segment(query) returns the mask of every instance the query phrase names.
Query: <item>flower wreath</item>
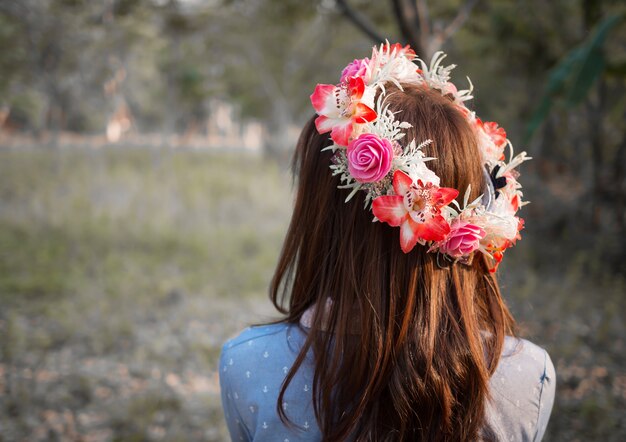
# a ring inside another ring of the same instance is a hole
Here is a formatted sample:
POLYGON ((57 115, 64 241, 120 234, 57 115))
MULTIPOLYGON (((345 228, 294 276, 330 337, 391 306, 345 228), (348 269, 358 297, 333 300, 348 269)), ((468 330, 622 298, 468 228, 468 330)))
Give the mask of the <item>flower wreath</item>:
POLYGON ((515 156, 505 131, 494 122, 484 122, 465 106, 465 102, 472 99, 472 85, 469 79, 469 89, 459 91, 449 80, 454 65, 443 67, 444 52, 436 52, 428 66, 410 47, 387 43, 373 49, 371 58, 357 59, 343 69, 339 85, 318 84, 310 100, 318 116, 315 121, 319 134, 329 133, 333 144, 326 148, 335 152, 330 167, 334 175, 340 175, 340 188, 350 189, 346 203, 360 190, 365 191, 365 208, 371 207, 375 220, 400 228, 400 245, 404 253, 409 253, 417 243, 429 246, 428 252, 436 252, 454 262, 470 263, 474 252, 480 251, 490 258, 490 271, 495 271, 506 249, 514 245, 523 226, 523 220, 515 214, 524 204, 516 167, 530 158, 523 152, 515 156), (440 178, 425 164, 434 158, 426 157, 422 150, 432 139, 418 144, 413 140, 404 147, 399 142, 411 124, 397 120, 385 101, 385 85, 391 83, 402 91, 402 84, 425 85, 453 98, 454 103, 474 128, 485 168, 486 193, 469 202, 470 188, 466 190, 462 205, 455 200, 459 193, 457 189, 440 187, 440 178), (508 144, 510 155, 507 163, 504 153, 508 144))

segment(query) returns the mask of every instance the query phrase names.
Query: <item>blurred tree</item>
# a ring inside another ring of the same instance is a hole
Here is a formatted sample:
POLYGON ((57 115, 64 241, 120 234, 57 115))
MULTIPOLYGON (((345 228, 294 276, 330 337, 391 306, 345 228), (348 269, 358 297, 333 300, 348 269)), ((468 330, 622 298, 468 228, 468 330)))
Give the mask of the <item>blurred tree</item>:
POLYGON ((272 155, 288 151, 293 138, 289 133, 290 128, 305 108, 308 112, 308 107, 303 106, 302 91, 310 87, 312 73, 322 70, 325 63, 327 49, 332 46, 332 32, 323 32, 329 28, 318 13, 318 6, 312 2, 303 3, 296 0, 260 0, 255 2, 235 1, 226 1, 213 9, 211 32, 208 36, 209 52, 221 68, 218 74, 223 93, 240 104, 241 114, 245 117, 259 117, 268 124, 268 136, 265 141, 266 149, 272 155))
MULTIPOLYGON (((463 25, 469 18, 472 10, 479 0, 467 0, 460 5, 452 4, 448 2, 438 2, 434 21, 431 15, 429 6, 426 0, 391 0, 393 15, 403 43, 408 44, 424 59, 429 60, 463 25), (444 25, 442 20, 452 14, 453 18, 444 25)), ((336 0, 337 6, 345 16, 349 20, 372 40, 375 45, 385 40, 384 36, 369 19, 352 7, 349 0, 336 0)))
POLYGON ((206 41, 212 64, 212 91, 215 96, 234 100, 242 117, 260 119, 267 124, 267 136, 264 142, 266 151, 273 155, 280 155, 289 149, 293 140, 292 127, 295 122, 301 122, 303 112, 308 110, 302 101, 301 91, 312 84, 311 75, 326 64, 323 51, 331 45, 331 35, 322 33, 326 26, 321 19, 319 6, 313 2, 262 0, 251 2, 239 0, 220 1, 211 10, 210 22, 206 35, 206 41))
MULTIPOLYGON (((523 134, 535 134, 529 149, 537 160, 526 166, 539 172, 540 182, 535 186, 542 196, 534 199, 532 184, 528 189, 530 199, 539 202, 531 207, 543 220, 534 228, 546 230, 541 236, 551 235, 581 237, 583 231, 588 243, 597 243, 607 266, 622 271, 623 242, 607 238, 621 238, 625 232, 626 204, 626 81, 624 63, 624 18, 626 3, 612 0, 557 0, 552 2, 464 1, 389 0, 390 11, 385 22, 393 21, 403 43, 410 43, 424 59, 443 46, 452 58, 462 60, 462 69, 472 74, 478 93, 474 104, 487 119, 496 119, 506 127, 512 140, 521 140, 523 134)), ((353 0, 336 0, 337 8, 368 39, 379 41, 386 35, 378 29, 380 21, 370 19, 371 9, 353 0)))
POLYGON ((603 203, 613 206, 617 224, 623 231, 625 226, 625 204, 626 194, 623 183, 624 169, 626 161, 626 134, 622 136, 613 159, 610 151, 616 149, 605 146, 606 142, 603 132, 604 119, 609 107, 623 108, 623 104, 618 101, 609 102, 607 95, 607 77, 626 77, 623 66, 626 60, 611 60, 608 52, 605 48, 607 40, 612 30, 624 21, 625 14, 621 11, 608 15, 601 21, 600 2, 583 1, 582 4, 584 23, 587 28, 595 26, 594 30, 579 44, 574 47, 560 59, 550 73, 543 97, 528 126, 527 139, 531 136, 542 123, 547 120, 553 106, 562 106, 566 109, 575 108, 584 102, 589 126, 589 136, 592 160, 590 164, 592 178, 590 191, 592 204, 591 219, 594 226, 598 227, 603 203), (611 170, 607 170, 607 158, 609 164, 616 165, 611 170))
POLYGON ((623 2, 582 0, 575 2, 559 0, 548 3, 534 3, 532 8, 518 3, 490 2, 486 8, 476 8, 474 19, 459 34, 455 42, 463 51, 468 63, 484 81, 497 87, 481 93, 477 105, 486 106, 488 112, 498 116, 516 139, 522 140, 522 134, 536 132, 528 149, 536 159, 527 166, 538 173, 536 188, 528 187, 529 196, 535 203, 529 207, 541 221, 533 228, 544 231, 539 236, 569 239, 568 246, 573 248, 584 247, 589 263, 601 258, 604 269, 623 271, 623 248, 618 240, 625 232, 624 222, 626 189, 624 139, 626 78, 623 72, 625 32, 623 16, 626 8, 623 2), (500 91, 507 91, 498 97, 491 95, 500 91), (595 248, 597 253, 589 253, 590 248, 595 248))
POLYGON ((12 23, 7 40, 11 41, 12 49, 0 51, 0 63, 15 65, 11 60, 17 56, 21 57, 19 62, 9 73, 8 80, 1 84, 2 100, 25 118, 25 123, 37 132, 66 129, 78 131, 103 130, 107 112, 102 104, 106 99, 101 92, 105 83, 125 64, 128 54, 135 48, 142 30, 141 21, 129 23, 122 18, 117 22, 115 14, 120 3, 109 1, 100 3, 77 0, 26 0, 22 2, 0 3, 0 19, 12 23))
POLYGON ((203 24, 207 15, 204 10, 198 10, 190 11, 185 9, 184 3, 176 0, 169 0, 158 10, 162 20, 160 24, 166 43, 158 55, 159 67, 165 78, 165 98, 167 111, 165 129, 173 133, 192 129, 196 127, 198 121, 206 116, 206 108, 205 103, 208 96, 208 92, 205 86, 205 75, 206 65, 204 44, 202 40, 203 24))

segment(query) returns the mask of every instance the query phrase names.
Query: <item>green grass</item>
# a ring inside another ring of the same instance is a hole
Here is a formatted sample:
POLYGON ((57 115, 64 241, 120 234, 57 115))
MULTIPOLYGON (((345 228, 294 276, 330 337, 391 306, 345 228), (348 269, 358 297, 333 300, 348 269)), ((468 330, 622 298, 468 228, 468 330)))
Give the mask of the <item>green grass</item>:
POLYGON ((161 152, 112 150, 106 151, 0 151, 0 274, 0 296, 19 297, 27 301, 59 299, 73 293, 96 290, 113 297, 161 296, 174 289, 219 295, 256 293, 264 290, 281 241, 291 202, 290 189, 284 186, 286 180, 276 165, 253 157, 217 155, 194 152, 161 152))
MULTIPOLYGON (((32 437, 37 426, 54 425, 41 421, 40 413, 46 410, 63 416, 63 411, 82 412, 105 413, 112 438, 122 440, 141 440, 157 437, 148 432, 151 416, 165 414, 176 421, 201 412, 214 418, 188 424, 186 428, 220 441, 225 436, 216 390, 192 410, 171 407, 186 398, 175 392, 162 398, 164 375, 186 370, 207 377, 213 376, 221 342, 245 323, 264 319, 269 310, 265 295, 289 216, 292 198, 289 178, 277 164, 249 155, 186 151, 135 149, 131 150, 35 149, 31 150, 0 150, 0 303, 0 361, 4 370, 17 372, 4 382, 10 400, 0 402, 1 437, 32 437), (80 397, 93 399, 95 392, 113 382, 121 392, 134 382, 146 382, 146 387, 125 398, 118 392, 105 401, 74 401, 72 391, 85 391, 80 397), (137 373, 122 382, 83 366, 89 359, 133 367, 137 373), (27 379, 43 372, 55 372, 55 382, 42 381, 40 387, 31 387, 27 379), (53 383, 61 383, 63 394, 50 390, 53 383), (163 373, 154 380, 150 373, 155 366, 163 373), (197 326, 196 335, 188 339, 190 324, 197 326)), ((163 435, 167 440, 184 437, 185 427, 163 435)), ((82 430, 86 435, 102 427, 86 425, 82 430)))

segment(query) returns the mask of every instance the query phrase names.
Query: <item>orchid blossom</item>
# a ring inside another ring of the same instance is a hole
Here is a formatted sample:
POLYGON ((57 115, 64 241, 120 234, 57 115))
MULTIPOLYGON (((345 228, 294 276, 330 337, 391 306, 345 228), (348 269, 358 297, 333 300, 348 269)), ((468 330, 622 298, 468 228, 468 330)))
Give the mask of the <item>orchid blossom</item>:
POLYGON ((396 170, 393 176, 393 187, 395 195, 381 196, 373 200, 372 207, 374 215, 381 221, 385 222, 391 226, 400 227, 400 244, 404 253, 409 253, 414 247, 417 242, 432 241, 442 241, 450 231, 450 226, 446 220, 441 214, 441 208, 447 205, 456 198, 459 192, 455 189, 439 187, 430 182, 425 184, 420 179, 415 184, 406 173, 396 170))
POLYGON ((376 112, 361 101, 365 88, 364 80, 360 77, 349 77, 347 84, 343 83, 338 86, 325 84, 318 84, 311 96, 312 105, 319 116, 315 120, 316 128, 320 134, 331 132, 331 139, 339 146, 348 146, 355 124, 362 124, 373 121, 377 118, 376 112))

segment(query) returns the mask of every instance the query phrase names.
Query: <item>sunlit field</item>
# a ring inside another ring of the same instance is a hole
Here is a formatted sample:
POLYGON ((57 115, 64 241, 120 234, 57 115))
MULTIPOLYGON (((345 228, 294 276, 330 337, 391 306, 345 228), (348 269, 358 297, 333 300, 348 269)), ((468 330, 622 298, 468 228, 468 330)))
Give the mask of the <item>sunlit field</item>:
POLYGON ((0 314, 1 378, 2 413, 0 440, 45 439, 50 434, 71 438, 84 435, 90 440, 190 440, 225 440, 216 370, 221 341, 248 322, 267 320, 271 311, 264 295, 291 208, 290 183, 276 165, 253 157, 161 150, 58 150, 0 151, 0 296, 3 307, 0 314))
MULTIPOLYGON (((252 154, 160 149, 0 149, 0 417, 0 440, 81 440, 92 441, 187 440, 228 441, 220 409, 217 364, 221 343, 245 325, 275 318, 266 290, 289 218, 292 203, 291 180, 286 167, 252 154)), ((558 242, 538 240, 528 239, 507 253, 502 271, 503 292, 519 321, 522 334, 548 349, 557 368, 557 401, 545 441, 626 441, 626 331, 623 321, 625 284, 621 278, 608 277, 596 282, 589 279, 576 255, 561 263, 562 273, 538 271, 535 258, 545 248, 558 247, 558 242)))

